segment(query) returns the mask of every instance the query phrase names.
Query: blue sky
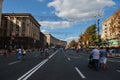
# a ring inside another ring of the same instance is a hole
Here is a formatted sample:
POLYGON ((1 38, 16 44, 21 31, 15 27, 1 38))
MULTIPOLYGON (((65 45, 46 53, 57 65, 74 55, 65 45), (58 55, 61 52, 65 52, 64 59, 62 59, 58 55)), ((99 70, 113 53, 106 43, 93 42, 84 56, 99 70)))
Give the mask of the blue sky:
POLYGON ((102 28, 101 22, 103 21, 114 13, 120 8, 119 3, 120 5, 120 0, 4 0, 3 5, 2 12, 5 13, 31 13, 40 24, 42 25, 41 28, 40 28, 42 32, 46 33, 50 33, 51 34, 55 37, 59 39, 69 41, 72 39, 77 39, 80 34, 84 32, 87 27, 95 23, 97 18, 99 13, 102 17, 100 17, 100 27, 102 28), (97 17, 95 17, 96 15, 97 17))

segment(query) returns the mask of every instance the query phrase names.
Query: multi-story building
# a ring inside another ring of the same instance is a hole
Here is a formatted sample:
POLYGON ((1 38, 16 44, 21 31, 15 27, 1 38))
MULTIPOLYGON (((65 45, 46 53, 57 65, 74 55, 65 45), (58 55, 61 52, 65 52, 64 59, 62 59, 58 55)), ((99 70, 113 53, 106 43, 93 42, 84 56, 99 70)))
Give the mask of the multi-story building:
POLYGON ((102 22, 102 31, 103 29, 102 38, 106 41, 108 41, 110 46, 114 46, 114 47, 116 46, 120 46, 120 10, 117 11, 117 12, 110 17, 106 19, 106 20, 102 22))
POLYGON ((2 21, 1 25, 2 29, 1 33, 2 35, 2 45, 1 47, 3 48, 11 46, 10 47, 12 46, 12 48, 14 47, 18 47, 31 48, 40 47, 40 25, 32 15, 28 13, 6 13, 2 14, 2 21))
POLYGON ((44 35, 41 31, 40 34, 40 47, 43 48, 45 47, 47 43, 46 40, 47 39, 45 35, 45 33, 44 35))
POLYGON ((60 40, 54 37, 50 34, 45 34, 47 39, 48 46, 63 47, 65 47, 67 44, 67 42, 62 40, 60 40))
MULTIPOLYGON (((1 18, 2 10, 2 6, 3 0, 0 0, 0 33, 1 31, 1 18)), ((1 37, 1 33, 0 35, 1 37)))

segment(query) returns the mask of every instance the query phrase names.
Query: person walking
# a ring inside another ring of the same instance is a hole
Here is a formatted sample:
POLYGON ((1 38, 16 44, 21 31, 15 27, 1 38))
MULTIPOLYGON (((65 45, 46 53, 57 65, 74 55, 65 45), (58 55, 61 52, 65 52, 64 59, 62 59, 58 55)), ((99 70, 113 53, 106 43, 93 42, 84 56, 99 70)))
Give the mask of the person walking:
POLYGON ((6 60, 8 57, 6 48, 3 52, 3 55, 6 60))
POLYGON ((22 58, 22 49, 20 47, 17 52, 18 52, 18 60, 21 60, 22 58))
POLYGON ((118 50, 117 52, 117 48, 115 48, 113 49, 114 55, 115 56, 117 56, 118 50))
POLYGON ((94 48, 93 49, 90 54, 91 56, 92 54, 94 66, 96 71, 98 71, 99 65, 99 58, 100 54, 98 49, 96 47, 94 48))
POLYGON ((105 71, 107 68, 107 51, 102 47, 101 46, 100 53, 100 68, 103 68, 105 71))
POLYGON ((43 59, 44 49, 45 48, 41 48, 40 52, 40 56, 42 60, 43 59))
POLYGON ((109 56, 112 57, 113 57, 113 49, 111 47, 109 50, 109 56))
POLYGON ((26 58, 26 50, 24 48, 22 51, 23 60, 27 59, 26 58))
POLYGON ((44 52, 45 52, 45 58, 49 58, 48 48, 46 48, 44 52))

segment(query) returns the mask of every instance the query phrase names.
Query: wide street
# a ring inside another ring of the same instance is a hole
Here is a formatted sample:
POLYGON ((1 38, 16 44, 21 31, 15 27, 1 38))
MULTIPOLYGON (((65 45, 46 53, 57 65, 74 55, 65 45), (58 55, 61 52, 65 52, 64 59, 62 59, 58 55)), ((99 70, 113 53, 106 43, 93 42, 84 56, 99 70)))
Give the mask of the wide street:
POLYGON ((95 69, 91 69, 87 67, 88 61, 88 54, 87 54, 83 52, 76 53, 76 51, 72 50, 62 51, 64 50, 59 49, 55 51, 51 50, 49 50, 49 55, 50 53, 49 60, 48 58, 46 59, 41 58, 40 54, 41 53, 37 51, 35 52, 27 53, 26 58, 23 62, 23 60, 17 60, 17 55, 15 54, 10 57, 11 58, 5 59, 1 54, 0 59, 0 80, 120 80, 120 58, 109 58, 108 61, 108 69, 109 70, 105 71, 101 69, 98 71, 93 70, 95 69))

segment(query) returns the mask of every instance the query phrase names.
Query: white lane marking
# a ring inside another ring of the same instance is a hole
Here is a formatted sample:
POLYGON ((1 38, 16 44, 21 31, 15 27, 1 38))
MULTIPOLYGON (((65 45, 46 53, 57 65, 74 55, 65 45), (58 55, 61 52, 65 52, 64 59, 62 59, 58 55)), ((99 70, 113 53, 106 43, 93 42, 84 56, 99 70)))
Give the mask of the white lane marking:
POLYGON ((29 73, 24 79, 21 80, 26 80, 33 74, 43 65, 49 60, 47 59, 45 59, 36 69, 31 72, 30 71, 30 75, 29 73))
POLYGON ((22 61, 13 61, 15 62, 8 63, 8 65, 12 65, 20 62, 22 61))
MULTIPOLYGON (((26 80, 34 73, 42 66, 49 60, 47 59, 44 60, 34 67, 22 76, 17 79, 18 80, 26 80)), ((54 56, 57 52, 56 52, 54 54, 53 52, 53 56, 52 54, 49 59, 54 56)))
POLYGON ((75 68, 76 70, 80 76, 84 79, 86 78, 80 71, 76 66, 75 68))
POLYGON ((69 61, 72 59, 68 58, 69 61))
POLYGON ((118 72, 120 72, 120 70, 115 70, 118 72))
POLYGON ((37 65, 30 70, 22 76, 16 80, 21 80, 30 73, 38 67, 40 66, 38 65, 41 65, 43 61, 37 65))
POLYGON ((53 57, 58 51, 54 52, 51 56, 50 54, 49 59, 53 57))

